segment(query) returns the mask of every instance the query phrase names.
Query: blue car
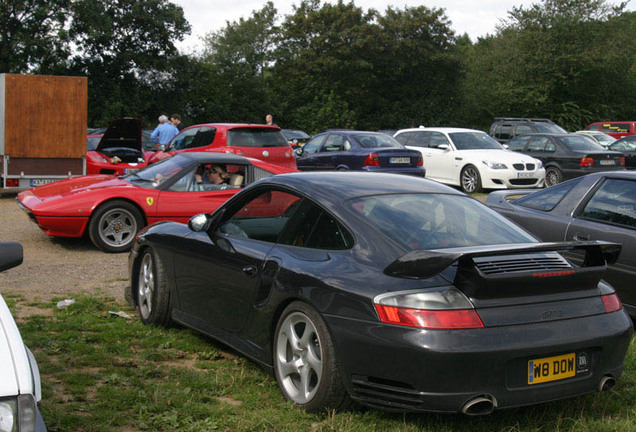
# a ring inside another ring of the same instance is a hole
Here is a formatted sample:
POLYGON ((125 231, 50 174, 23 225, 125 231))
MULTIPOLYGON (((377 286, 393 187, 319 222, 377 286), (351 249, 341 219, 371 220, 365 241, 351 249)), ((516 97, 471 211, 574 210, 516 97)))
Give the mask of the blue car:
POLYGON ((385 172, 425 176, 422 157, 420 152, 407 149, 391 136, 377 132, 341 130, 323 132, 317 135, 301 148, 296 151, 296 156, 298 169, 304 171, 327 170, 360 170, 374 172, 385 172))

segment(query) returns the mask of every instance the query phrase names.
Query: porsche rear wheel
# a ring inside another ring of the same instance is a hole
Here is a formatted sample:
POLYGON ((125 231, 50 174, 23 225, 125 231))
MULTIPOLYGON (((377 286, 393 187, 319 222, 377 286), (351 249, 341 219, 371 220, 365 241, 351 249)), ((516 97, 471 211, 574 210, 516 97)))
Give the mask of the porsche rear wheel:
POLYGON ((89 235, 92 241, 97 247, 103 251, 113 253, 129 251, 137 233, 144 225, 144 220, 139 210, 132 204, 128 202, 120 200, 114 200, 104 204, 97 209, 92 216, 89 223, 89 235))
POLYGON ((168 284, 168 278, 165 269, 161 260, 151 248, 145 250, 141 257, 141 261, 139 266, 136 290, 136 302, 141 321, 145 324, 152 324, 162 326, 168 326, 171 321, 170 291, 168 284))
POLYGON ((284 396, 308 412, 317 412, 333 409, 344 408, 352 402, 345 389, 336 363, 333 344, 323 319, 312 307, 302 302, 293 302, 285 309, 278 322, 273 343, 275 377, 284 396))

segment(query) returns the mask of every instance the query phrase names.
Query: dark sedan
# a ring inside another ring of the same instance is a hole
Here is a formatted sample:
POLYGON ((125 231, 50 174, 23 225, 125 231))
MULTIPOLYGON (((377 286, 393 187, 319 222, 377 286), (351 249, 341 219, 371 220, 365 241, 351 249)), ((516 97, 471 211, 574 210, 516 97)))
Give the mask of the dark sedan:
POLYGON ((218 339, 240 351, 274 375, 284 396, 309 412, 346 407, 352 399, 366 405, 390 410, 456 412, 485 415, 494 409, 549 401, 611 388, 621 374, 634 328, 612 288, 601 280, 608 261, 615 260, 621 246, 609 243, 539 243, 535 238, 474 199, 441 184, 417 177, 374 173, 295 173, 264 179, 243 190, 214 213, 194 216, 187 225, 169 222, 153 225, 140 233, 129 258, 131 289, 126 296, 137 305, 142 322, 163 325, 174 321, 218 339), (567 261, 557 252, 577 248, 588 256, 583 266, 567 261))
POLYGON ((486 204, 519 224, 545 241, 590 240, 604 240, 622 244, 622 251, 617 262, 610 267, 604 278, 614 286, 626 309, 632 317, 636 317, 636 291, 634 287, 634 278, 636 274, 636 172, 602 172, 580 177, 550 188, 535 192, 518 199, 508 199, 521 192, 508 191, 494 192, 488 196, 486 204))
POLYGON ((619 151, 625 155, 625 164, 628 169, 636 169, 636 135, 630 135, 613 142, 608 148, 614 151, 619 151))
POLYGON ((583 135, 571 134, 529 134, 516 137, 508 142, 509 149, 515 151, 530 155, 542 161, 546 171, 545 182, 546 186, 552 186, 566 180, 594 172, 612 170, 625 170, 625 159, 622 153, 608 150, 592 139, 583 135))
POLYGON ((425 172, 422 156, 419 151, 407 149, 391 136, 378 132, 355 131, 345 130, 333 130, 318 134, 300 149, 296 151, 297 168, 303 171, 328 170, 360 170, 374 172, 386 172, 424 176, 425 172))

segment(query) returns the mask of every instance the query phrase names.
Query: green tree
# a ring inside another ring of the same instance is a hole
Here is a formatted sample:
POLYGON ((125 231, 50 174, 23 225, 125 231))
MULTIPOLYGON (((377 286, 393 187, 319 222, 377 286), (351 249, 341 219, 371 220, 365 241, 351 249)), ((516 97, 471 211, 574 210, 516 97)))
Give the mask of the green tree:
POLYGON ((66 21, 69 0, 1 0, 0 5, 0 72, 7 73, 21 73, 35 71, 46 71, 66 58, 68 53, 68 40, 64 25, 66 21))

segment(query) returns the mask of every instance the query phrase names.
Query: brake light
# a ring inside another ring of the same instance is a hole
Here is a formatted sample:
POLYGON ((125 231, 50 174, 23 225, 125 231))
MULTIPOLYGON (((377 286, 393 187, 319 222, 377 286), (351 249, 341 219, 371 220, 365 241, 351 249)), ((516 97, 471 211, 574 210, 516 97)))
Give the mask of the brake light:
POLYGON ((418 158, 417 165, 418 166, 423 166, 423 158, 421 154, 418 158))
POLYGON ((620 163, 619 161, 620 166, 625 166, 625 158, 624 156, 620 158, 620 163))
POLYGON ((6 179, 6 187, 18 187, 19 185, 19 179, 6 179))
POLYGON ((483 328, 484 324, 468 298, 460 291, 454 287, 441 287, 441 289, 421 291, 408 291, 384 294, 377 296, 374 300, 374 305, 381 322, 411 327, 435 329, 456 329, 483 328))
POLYGON ((377 153, 370 153, 365 159, 363 163, 363 166, 380 166, 379 159, 379 157, 377 153))
POLYGON ((380 305, 376 304, 375 306, 381 321, 385 323, 413 327, 435 329, 460 329, 481 328, 485 327, 483 323, 475 310, 471 309, 455 310, 428 310, 404 308, 380 305))
POLYGON ((593 167, 594 165, 594 159, 589 157, 582 157, 580 161, 580 166, 583 167, 593 167))
POLYGON ((605 312, 608 313, 614 312, 622 309, 622 305, 619 298, 616 293, 613 294, 601 296, 605 308, 605 312))

